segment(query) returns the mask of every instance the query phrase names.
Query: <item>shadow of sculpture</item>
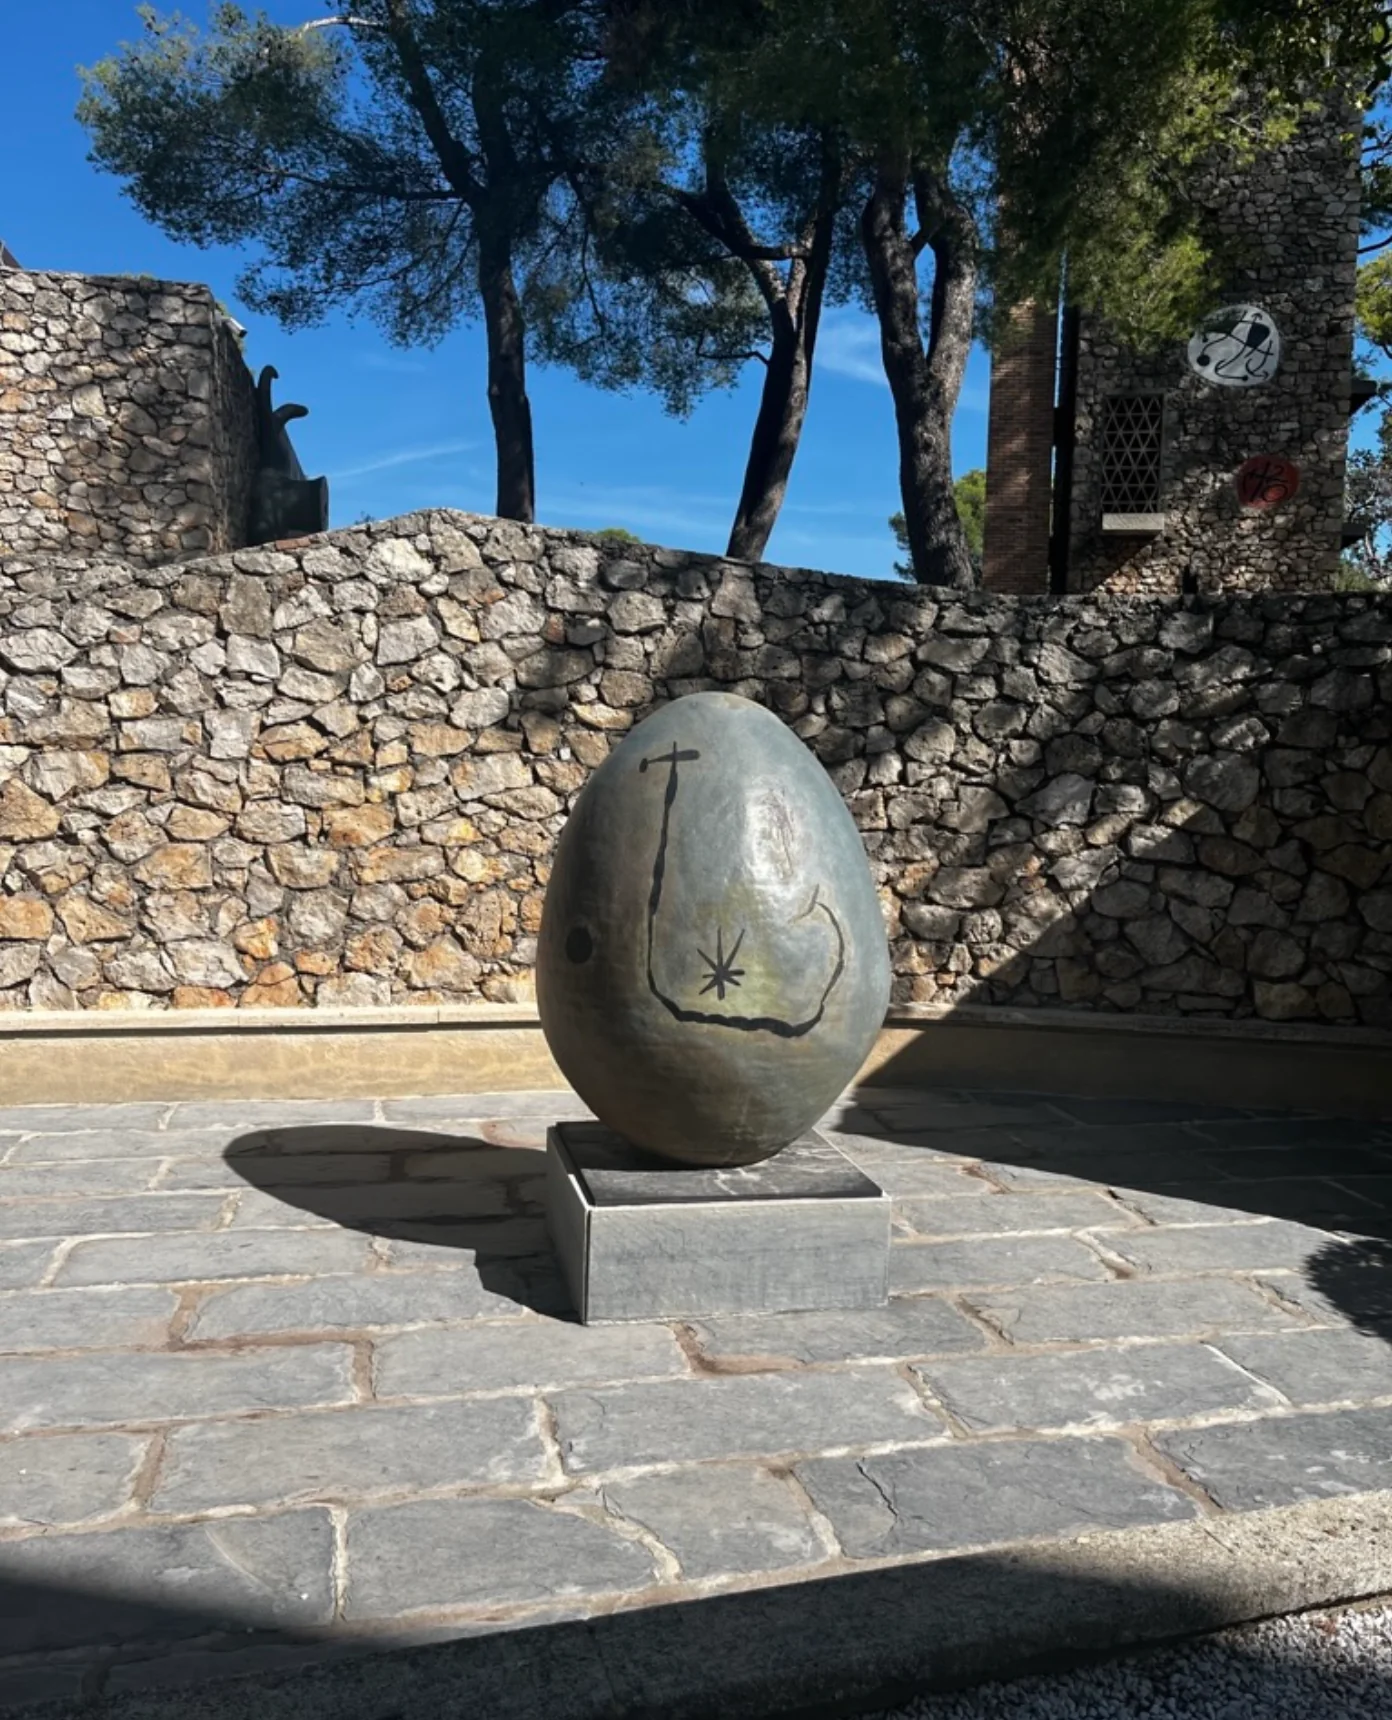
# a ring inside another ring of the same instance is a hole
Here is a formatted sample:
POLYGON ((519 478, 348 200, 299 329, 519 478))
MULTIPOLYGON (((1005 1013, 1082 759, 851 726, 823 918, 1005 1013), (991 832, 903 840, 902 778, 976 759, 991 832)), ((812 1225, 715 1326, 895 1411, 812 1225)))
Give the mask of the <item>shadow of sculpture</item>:
POLYGON ((542 1314, 565 1316, 570 1306, 550 1249, 541 1198, 546 1156, 541 1149, 457 1131, 327 1124, 257 1130, 234 1138, 225 1150, 226 1163, 249 1185, 288 1209, 381 1239, 387 1246, 387 1264, 425 1263, 457 1253, 467 1253, 483 1288, 542 1314))

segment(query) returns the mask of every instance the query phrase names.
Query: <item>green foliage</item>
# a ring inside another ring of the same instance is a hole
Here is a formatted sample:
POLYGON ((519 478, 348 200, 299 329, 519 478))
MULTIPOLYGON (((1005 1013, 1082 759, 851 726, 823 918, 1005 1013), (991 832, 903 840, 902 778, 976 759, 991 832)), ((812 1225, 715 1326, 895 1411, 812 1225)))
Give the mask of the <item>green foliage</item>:
POLYGON ((1345 517, 1366 528, 1363 538, 1346 550, 1342 558, 1341 581, 1335 589, 1348 590, 1387 589, 1392 577, 1392 463, 1385 449, 1378 451, 1363 449, 1350 452, 1346 470, 1345 517))
POLYGON ((644 541, 636 534, 624 528, 618 527, 606 527, 589 534, 594 538, 605 543, 618 545, 623 544, 639 544, 644 541))
MULTIPOLYGON (((833 128, 785 112, 769 82, 770 61, 754 49, 771 41, 767 8, 728 0, 691 8, 642 0, 607 0, 612 19, 610 77, 631 103, 631 130, 603 161, 578 163, 570 182, 579 215, 568 250, 556 253, 555 294, 537 305, 535 328, 542 350, 593 383, 612 389, 653 388, 673 414, 686 415, 705 390, 732 387, 749 361, 767 361, 773 326, 785 313, 798 259, 807 259, 818 213, 850 207, 833 128)), ((839 255, 850 253, 854 235, 846 231, 839 255)))
POLYGON ((576 0, 419 0, 409 9, 416 63, 392 34, 400 0, 355 0, 351 15, 294 29, 226 2, 213 7, 206 33, 182 17, 141 6, 142 35, 81 74, 85 85, 77 116, 90 134, 92 162, 123 179, 134 206, 171 236, 201 245, 256 246, 260 254, 237 281, 240 298, 292 328, 316 323, 336 304, 367 312, 397 344, 432 343, 478 310, 477 262, 481 218, 503 231, 524 267, 542 276, 557 233, 559 185, 581 139, 613 124, 613 107, 594 73, 595 9, 576 0), (421 88, 427 88, 436 111, 428 115, 421 88))
MULTIPOLYGON (((973 566, 979 577, 983 555, 987 474, 983 468, 974 468, 956 479, 953 486, 954 500, 973 566)), ((903 511, 896 511, 888 520, 899 550, 907 556, 909 548, 906 519, 903 511)), ((893 571, 899 577, 909 580, 915 578, 911 561, 894 561, 893 571)))
POLYGON ((1392 252, 1385 251, 1360 266, 1357 278, 1355 303, 1357 333, 1384 358, 1392 359, 1392 252))
POLYGON ((1358 593, 1385 592, 1388 588, 1387 583, 1374 577, 1363 569, 1355 557, 1345 554, 1341 559, 1340 566, 1334 578, 1333 589, 1338 592, 1358 593))

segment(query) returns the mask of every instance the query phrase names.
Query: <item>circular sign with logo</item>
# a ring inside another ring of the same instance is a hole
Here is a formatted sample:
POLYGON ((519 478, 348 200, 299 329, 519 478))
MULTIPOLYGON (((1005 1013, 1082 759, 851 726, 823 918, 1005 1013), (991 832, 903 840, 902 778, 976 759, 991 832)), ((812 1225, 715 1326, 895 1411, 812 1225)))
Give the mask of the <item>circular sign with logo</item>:
POLYGON ((1299 488, 1300 478, 1299 468, 1290 460, 1277 455, 1258 455, 1246 460, 1235 475, 1235 486, 1242 507, 1260 509, 1271 508, 1293 497, 1299 488))
POLYGON ((1216 311, 1201 324, 1188 344, 1188 362, 1197 375, 1216 385, 1231 387, 1256 387, 1272 380, 1280 364, 1280 335, 1273 318, 1258 306, 1246 304, 1226 307, 1216 311))

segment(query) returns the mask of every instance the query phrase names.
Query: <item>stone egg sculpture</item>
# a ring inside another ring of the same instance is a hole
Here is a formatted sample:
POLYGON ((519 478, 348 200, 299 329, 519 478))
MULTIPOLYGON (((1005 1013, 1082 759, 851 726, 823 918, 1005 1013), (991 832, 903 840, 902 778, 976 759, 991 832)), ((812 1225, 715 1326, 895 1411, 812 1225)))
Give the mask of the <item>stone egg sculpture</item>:
POLYGON ((880 1031, 889 997, 890 975, 885 928, 861 839, 843 800, 818 761, 778 718, 757 704, 728 693, 697 693, 665 705, 630 732, 585 785, 559 841, 545 898, 536 970, 539 1014, 550 1049, 568 1081, 602 1121, 641 1150, 685 1166, 741 1166, 767 1158, 802 1135, 853 1078, 880 1031))

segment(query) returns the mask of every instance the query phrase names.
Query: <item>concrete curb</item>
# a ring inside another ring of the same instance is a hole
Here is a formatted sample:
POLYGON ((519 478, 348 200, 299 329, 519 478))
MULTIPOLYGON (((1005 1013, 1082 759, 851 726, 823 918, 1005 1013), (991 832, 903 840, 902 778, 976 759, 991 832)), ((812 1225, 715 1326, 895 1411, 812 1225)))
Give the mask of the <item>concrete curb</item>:
POLYGON ((1028 1544, 899 1565, 801 1584, 779 1586, 341 1659, 299 1671, 24 1710, 32 1720, 387 1720, 506 1716, 511 1720, 727 1720, 850 1715, 900 1703, 913 1695, 1066 1667, 1260 1618, 1392 1593, 1392 1491, 1085 1537, 1060 1545, 1028 1544))
MULTIPOLYGON (((133 1100, 374 1097, 563 1087, 532 1004, 426 1006, 352 1010, 252 1010, 28 1012, 0 1019, 0 1105, 133 1100)), ((985 1087, 1145 1099, 1177 1099, 1274 1109, 1336 1110, 1345 1116, 1392 1117, 1392 1034, 1381 1030, 1257 1022, 1195 1022, 1179 1018, 965 1006, 949 1011, 893 1007, 859 1076, 862 1082, 908 1086, 985 1087)))

